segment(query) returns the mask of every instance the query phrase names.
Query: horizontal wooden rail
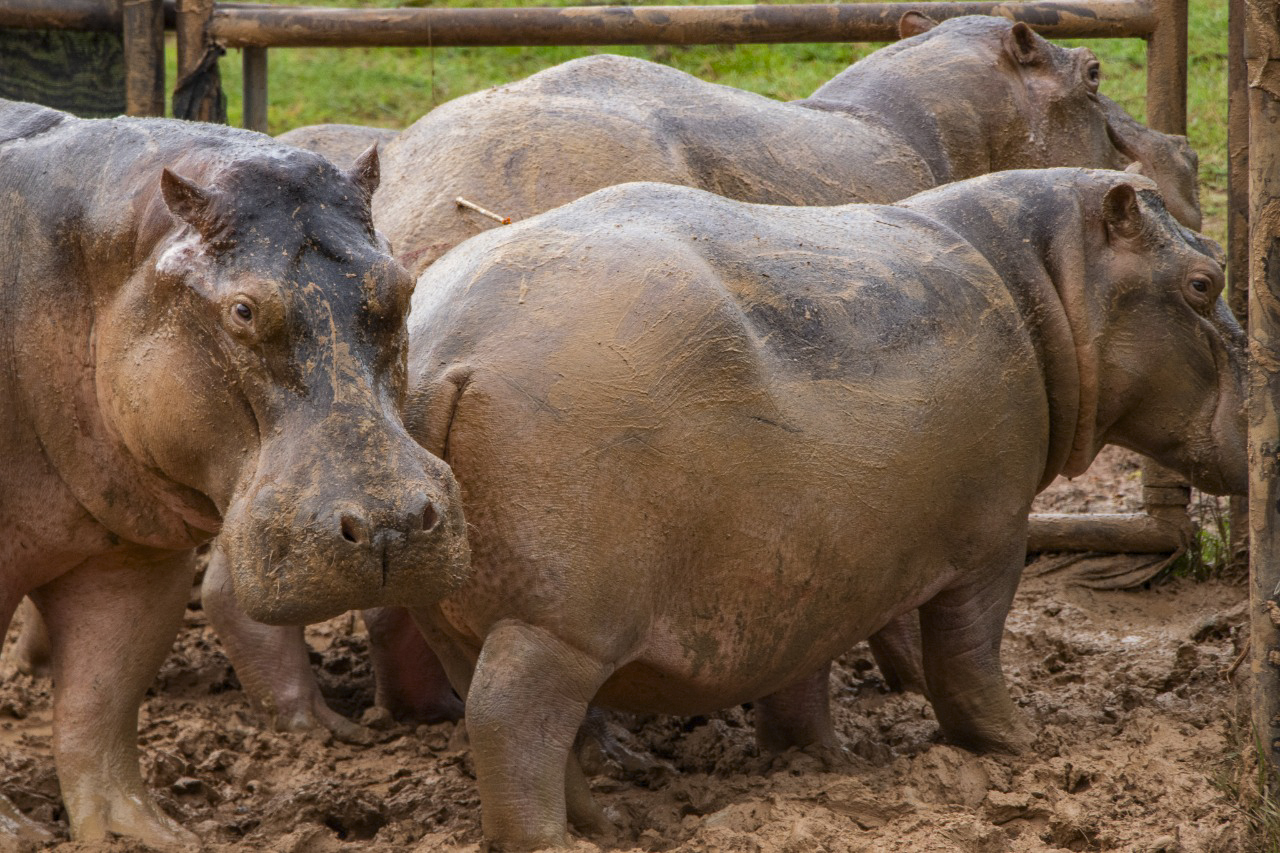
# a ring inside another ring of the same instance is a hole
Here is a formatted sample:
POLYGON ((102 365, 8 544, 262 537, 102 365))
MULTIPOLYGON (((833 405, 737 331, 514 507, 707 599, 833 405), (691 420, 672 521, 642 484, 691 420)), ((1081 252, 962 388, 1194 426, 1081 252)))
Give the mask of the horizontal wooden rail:
POLYGON ((226 47, 496 46, 709 44, 883 41, 896 41, 898 20, 908 9, 917 8, 938 20, 967 15, 997 15, 1025 22, 1047 37, 1150 37, 1157 27, 1154 6, 1144 0, 1100 0, 1068 2, 1037 1, 1024 3, 954 2, 919 4, 900 3, 710 6, 347 9, 312 7, 273 7, 217 3, 209 29, 211 36, 226 47))
POLYGON ((1089 514, 1031 514, 1029 521, 1028 551, 1092 551, 1112 553, 1171 553, 1188 546, 1192 538, 1191 523, 1182 524, 1143 513, 1089 514))
MULTIPOLYGON (((64 29, 80 31, 99 31, 120 32, 123 26, 124 14, 121 2, 105 2, 101 0, 4 0, 0 5, 0 28, 25 29, 64 29)), ((171 29, 176 25, 175 0, 164 0, 164 24, 171 29)))

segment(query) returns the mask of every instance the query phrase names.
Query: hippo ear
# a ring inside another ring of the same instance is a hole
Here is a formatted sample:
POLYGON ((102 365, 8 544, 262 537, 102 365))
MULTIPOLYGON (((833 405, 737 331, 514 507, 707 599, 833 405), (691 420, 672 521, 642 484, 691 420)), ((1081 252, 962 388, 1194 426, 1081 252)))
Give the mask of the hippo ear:
POLYGON ((357 157, 346 176, 363 192, 366 203, 370 202, 380 182, 380 162, 377 143, 375 142, 361 154, 357 157))
POLYGON ((904 39, 927 32, 937 26, 937 22, 922 12, 911 10, 902 15, 898 24, 899 39, 904 39))
POLYGON ((1015 61, 1023 65, 1030 65, 1039 63, 1042 59, 1041 51, 1037 36, 1029 26, 1022 22, 1016 22, 1010 29, 1004 37, 1006 50, 1015 61))
POLYGON ((1141 209, 1138 202, 1137 194, 1133 186, 1127 183, 1119 183, 1109 189, 1103 199, 1103 218, 1109 234, 1124 239, 1134 239, 1141 233, 1143 225, 1141 209))
POLYGON ((218 194, 172 172, 164 167, 161 178, 161 189, 163 197, 171 213, 178 218, 191 226, 207 241, 211 241, 220 230, 221 223, 217 208, 218 194))

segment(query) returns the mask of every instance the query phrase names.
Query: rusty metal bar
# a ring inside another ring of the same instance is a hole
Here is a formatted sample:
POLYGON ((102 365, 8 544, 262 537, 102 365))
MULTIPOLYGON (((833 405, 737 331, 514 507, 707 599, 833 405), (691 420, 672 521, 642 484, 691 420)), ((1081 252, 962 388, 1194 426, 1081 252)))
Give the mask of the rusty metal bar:
MULTIPOLYGON (((642 7, 349 9, 317 7, 269 7, 218 3, 210 29, 215 39, 229 47, 490 46, 686 44, 896 41, 898 20, 911 6, 904 3, 642 7)), ((938 20, 970 14, 997 15, 1026 22, 1046 37, 1154 37, 1159 27, 1153 5, 1145 0, 1096 0, 1092 2, 1040 2, 1022 3, 970 2, 928 3, 927 14, 938 20)), ((1186 0, 1154 0, 1159 4, 1186 0)))
POLYGON ((1250 109, 1249 162, 1250 281, 1249 312, 1250 351, 1248 420, 1249 424, 1251 571, 1250 596, 1251 634, 1251 667, 1254 689, 1251 717, 1274 774, 1280 754, 1280 638, 1275 615, 1280 594, 1280 453, 1280 136, 1275 130, 1280 121, 1280 33, 1280 0, 1245 0, 1244 56, 1247 66, 1250 109))
MULTIPOLYGON (((1243 56, 1244 40, 1244 15, 1243 0, 1229 0, 1228 61, 1228 201, 1227 208, 1229 305, 1241 324, 1247 326, 1248 315, 1249 181, 1249 114, 1248 89, 1243 56)), ((1248 500, 1234 496, 1230 501, 1230 552, 1233 565, 1246 565, 1248 557, 1248 500)))
POLYGON ((121 6, 125 71, 126 113, 132 116, 163 116, 165 109, 164 28, 164 12, 162 0, 124 0, 121 6))
MULTIPOLYGON (((124 13, 120 3, 109 0, 5 0, 0 6, 0 28, 27 29, 67 29, 81 31, 99 31, 120 32, 123 25, 124 13)), ((163 0, 164 24, 172 29, 175 19, 175 0, 163 0)))
POLYGON ((268 52, 266 47, 245 47, 242 52, 243 82, 243 109, 244 127, 264 133, 268 133, 268 52))
POLYGON ((1156 26, 1148 38, 1147 61, 1147 123, 1149 127, 1169 134, 1186 134, 1188 23, 1188 0, 1154 0, 1156 26))

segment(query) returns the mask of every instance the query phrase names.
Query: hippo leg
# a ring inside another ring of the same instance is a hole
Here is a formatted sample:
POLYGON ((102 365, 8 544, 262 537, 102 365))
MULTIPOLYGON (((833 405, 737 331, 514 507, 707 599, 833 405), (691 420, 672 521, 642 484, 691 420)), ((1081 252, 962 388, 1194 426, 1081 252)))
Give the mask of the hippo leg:
POLYGON ((198 846, 198 839, 164 814, 146 790, 138 767, 137 724, 140 704, 172 645, 184 612, 193 576, 191 552, 135 553, 94 558, 30 593, 46 619, 51 643, 54 686, 53 746, 59 781, 74 841, 101 841, 113 833, 134 837, 150 845, 198 846))
POLYGON ((300 731, 325 728, 340 740, 357 744, 370 742, 370 735, 364 728, 333 711, 325 702, 311 668, 303 626, 270 626, 247 618, 235 600, 225 559, 216 547, 211 555, 201 588, 203 607, 250 701, 281 731, 300 731))
POLYGON ((592 796, 586 776, 576 755, 571 752, 566 763, 566 812, 569 823, 582 833, 597 839, 616 835, 616 828, 607 817, 602 809, 592 796))
MULTIPOLYGON (((46 842, 55 840, 54 834, 22 813, 10 800, 0 794, 0 849, 9 849, 16 846, 12 839, 18 839, 31 842, 46 842)), ((7 632, 11 618, 21 594, 19 592, 6 600, 0 597, 0 643, 7 632)), ((34 607, 29 608, 34 613, 34 607)))
MULTIPOLYGON (((567 845, 566 806, 567 767, 571 749, 592 697, 614 669, 542 630, 518 623, 504 622, 495 627, 485 639, 466 698, 466 715, 482 808, 483 833, 497 848, 526 850, 567 845)), ((575 817, 582 817, 581 794, 586 780, 575 780, 575 817)))
POLYGON ((1004 624, 1019 580, 1022 558, 1020 551, 1011 570, 1008 560, 984 577, 979 571, 965 573, 975 581, 943 590, 921 608, 924 671, 930 699, 946 740, 976 751, 1019 752, 1030 745, 1031 737, 1008 692, 1000 665, 1000 646, 1004 624))
POLYGON ((755 702, 754 706, 757 743, 763 751, 780 752, 790 748, 814 748, 827 763, 837 759, 840 752, 840 745, 834 730, 830 714, 828 691, 831 663, 827 662, 816 672, 789 685, 755 702))
POLYGON ((921 657, 921 639, 918 615, 914 610, 897 617, 868 639, 872 654, 888 688, 894 692, 912 692, 927 695, 921 657))
POLYGON ((462 702, 453 691, 443 666, 424 638, 408 611, 402 608, 379 608, 362 611, 362 617, 368 631, 370 652, 376 687, 376 704, 390 711, 395 719, 408 722, 429 723, 459 720, 464 712, 462 702))
POLYGON ((7 660, 12 663, 17 672, 39 678, 48 677, 51 663, 49 643, 46 626, 37 608, 28 597, 19 607, 21 630, 15 644, 6 653, 7 660))

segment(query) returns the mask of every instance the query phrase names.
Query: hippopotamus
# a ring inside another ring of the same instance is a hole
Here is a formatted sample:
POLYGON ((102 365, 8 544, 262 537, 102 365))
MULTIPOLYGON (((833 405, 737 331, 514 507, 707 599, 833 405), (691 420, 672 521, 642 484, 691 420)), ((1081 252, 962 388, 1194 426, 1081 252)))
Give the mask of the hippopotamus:
MULTIPOLYGON (((518 220, 607 186, 631 180, 657 180, 707 189, 738 200, 790 205, 893 201, 932 186, 1001 169, 1068 165, 1133 169, 1155 180, 1175 217, 1198 229, 1197 158, 1185 139, 1149 130, 1100 93, 1101 70, 1090 50, 1058 48, 1021 24, 984 16, 956 18, 937 25, 919 12, 907 12, 898 27, 904 39, 859 61, 803 101, 784 103, 701 80, 659 64, 607 54, 574 60, 515 83, 447 102, 390 140, 383 129, 347 125, 300 128, 280 138, 338 159, 368 141, 383 142, 386 177, 374 198, 374 218, 406 265, 420 272, 446 249, 498 223, 456 205, 459 195, 518 220)), ((253 647, 258 654, 232 657, 251 696, 285 728, 327 727, 344 738, 356 736, 344 720, 329 712, 306 665, 306 652, 294 634, 269 633, 237 616, 233 601, 211 612, 220 635, 233 647, 253 647)), ((380 704, 404 718, 429 721, 457 718, 460 708, 441 671, 403 613, 383 609, 367 615, 380 704)), ((896 688, 923 689, 910 616, 873 636, 871 648, 887 681, 896 688)), ((818 672, 812 690, 826 695, 825 681, 818 672)))
POLYGON ((1223 302, 1222 251, 1172 218, 1152 181, 1130 173, 1061 168, 998 173, 927 191, 897 204, 804 208, 747 204, 692 189, 644 182, 614 187, 459 245, 420 276, 410 318, 408 428, 459 480, 471 540, 473 576, 438 603, 411 611, 464 701, 486 837, 503 849, 565 845, 567 815, 577 825, 602 825, 570 748, 590 704, 644 713, 700 714, 811 683, 810 674, 896 617, 919 608, 928 693, 945 739, 975 750, 1017 751, 1030 737, 1006 690, 1000 667, 1001 630, 1023 567, 1030 502, 1056 476, 1080 473, 1107 442, 1146 454, 1216 495, 1246 488, 1242 331, 1223 302))
POLYGON ((1188 227, 1199 228, 1200 217, 1195 185, 1196 157, 1184 139, 1149 131, 1100 94, 1101 67, 1091 50, 1056 47, 1023 24, 988 16, 958 17, 934 26, 925 16, 910 12, 899 27, 907 37, 858 61, 803 100, 787 103, 704 81, 661 64, 603 54, 570 61, 516 82, 459 98, 430 111, 384 148, 385 181, 374 200, 374 216, 401 260, 417 274, 453 245, 499 223, 455 204, 459 195, 512 220, 527 218, 609 185, 631 181, 656 181, 696 187, 738 200, 785 205, 832 205, 856 202, 891 202, 940 184, 1006 169, 1070 166, 1123 169, 1135 163, 1160 186, 1170 209, 1188 227))
MULTIPOLYGON (((116 832, 152 844, 196 845, 197 840, 162 812, 143 786, 135 735, 139 704, 172 643, 192 584, 192 549, 214 536, 242 612, 266 623, 312 622, 352 608, 430 601, 463 581, 470 561, 457 484, 446 465, 408 435, 399 411, 407 389, 407 314, 413 282, 373 228, 369 204, 380 174, 373 149, 343 172, 322 158, 244 130, 158 119, 84 120, 31 104, 0 100, 0 397, 0 522, 10 533, 0 551, 0 631, 28 594, 49 625, 54 680, 54 757, 73 839, 92 841, 116 832)), ((50 835, 6 801, 0 801, 0 838, 50 835)))
POLYGON ((385 146, 397 136, 399 131, 391 129, 348 124, 319 124, 299 127, 278 135, 276 139, 281 142, 315 152, 322 155, 341 168, 349 168, 357 158, 374 145, 385 146))

